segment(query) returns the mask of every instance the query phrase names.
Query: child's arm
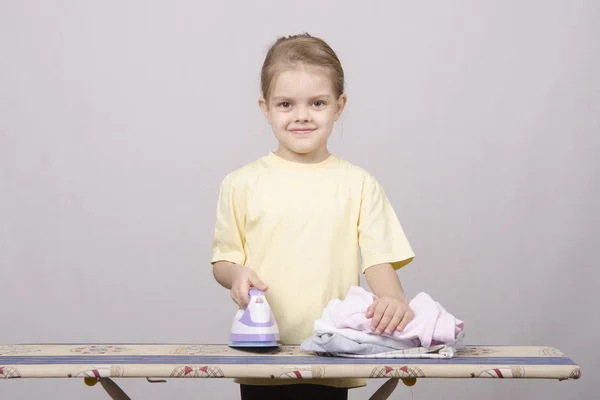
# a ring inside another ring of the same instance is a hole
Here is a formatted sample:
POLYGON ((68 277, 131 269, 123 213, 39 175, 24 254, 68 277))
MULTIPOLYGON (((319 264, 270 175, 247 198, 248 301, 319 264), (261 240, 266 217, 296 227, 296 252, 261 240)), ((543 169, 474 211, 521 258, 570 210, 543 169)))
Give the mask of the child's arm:
POLYGON ((223 261, 213 263, 213 275, 218 283, 225 288, 231 290, 232 286, 233 275, 236 273, 237 269, 241 267, 240 265, 223 261))
POLYGON ((249 296, 248 292, 250 287, 255 287, 260 290, 265 291, 269 288, 262 282, 257 275, 251 268, 241 265, 224 261, 213 262, 213 274, 217 282, 222 286, 230 290, 231 298, 237 303, 240 308, 245 308, 249 300, 249 296))
POLYGON ((249 301, 249 288, 254 287, 263 291, 268 290, 267 286, 258 277, 252 268, 245 265, 246 260, 245 247, 245 230, 246 200, 245 189, 247 185, 243 179, 237 182, 230 173, 221 182, 217 207, 215 228, 213 242, 213 250, 212 261, 214 278, 220 285, 230 290, 230 294, 235 303, 241 308, 245 308, 249 301))
POLYGON ((367 282, 373 293, 378 297, 369 308, 367 314, 367 318, 372 318, 372 329, 376 334, 380 334, 385 331, 386 334, 392 334, 395 330, 402 331, 413 318, 413 312, 408 306, 400 280, 392 265, 388 263, 384 263, 367 268, 365 272, 367 282))

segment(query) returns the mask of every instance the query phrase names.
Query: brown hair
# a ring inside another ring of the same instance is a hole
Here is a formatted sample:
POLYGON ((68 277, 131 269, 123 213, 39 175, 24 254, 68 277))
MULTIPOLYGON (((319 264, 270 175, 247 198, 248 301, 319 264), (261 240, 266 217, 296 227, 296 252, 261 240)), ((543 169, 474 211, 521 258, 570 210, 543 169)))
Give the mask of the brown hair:
POLYGON ((271 47, 267 53, 261 72, 261 88, 264 99, 268 102, 268 98, 273 81, 277 74, 281 72, 281 65, 295 65, 299 64, 316 66, 326 68, 330 75, 334 92, 338 97, 344 93, 344 73, 339 59, 331 47, 322 39, 305 34, 293 35, 279 38, 271 47))

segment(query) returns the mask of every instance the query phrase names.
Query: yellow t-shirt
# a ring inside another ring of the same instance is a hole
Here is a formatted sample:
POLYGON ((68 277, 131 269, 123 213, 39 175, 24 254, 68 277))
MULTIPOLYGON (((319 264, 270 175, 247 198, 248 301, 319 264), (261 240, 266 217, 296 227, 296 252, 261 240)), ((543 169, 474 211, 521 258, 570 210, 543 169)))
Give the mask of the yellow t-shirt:
MULTIPOLYGON (((360 273, 375 264, 390 263, 397 269, 409 263, 414 255, 396 215, 382 188, 373 176, 364 170, 332 154, 323 162, 310 164, 290 162, 271 153, 227 175, 221 184, 217 208, 212 262, 226 261, 251 267, 269 288, 265 294, 279 327, 282 344, 299 344, 312 335, 314 320, 319 319, 323 310, 331 299, 338 298, 343 299, 351 286, 360 284, 360 273)), ((360 387, 363 383, 355 380, 329 381, 332 386, 360 387)), ((244 379, 243 383, 274 384, 273 380, 265 382, 244 379)), ((276 380, 280 384, 286 380, 276 380)))

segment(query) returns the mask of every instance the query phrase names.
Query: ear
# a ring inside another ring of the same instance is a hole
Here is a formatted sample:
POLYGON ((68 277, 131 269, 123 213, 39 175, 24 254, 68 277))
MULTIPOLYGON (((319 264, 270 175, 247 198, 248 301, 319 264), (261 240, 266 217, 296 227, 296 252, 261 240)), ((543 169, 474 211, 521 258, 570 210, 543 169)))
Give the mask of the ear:
POLYGON ((337 121, 341 115, 346 105, 347 101, 347 96, 344 92, 338 99, 336 103, 337 107, 337 110, 335 114, 335 120, 337 121))
POLYGON ((271 122, 269 110, 267 101, 261 96, 258 101, 259 105, 259 106, 267 119, 269 124, 271 124, 271 122))

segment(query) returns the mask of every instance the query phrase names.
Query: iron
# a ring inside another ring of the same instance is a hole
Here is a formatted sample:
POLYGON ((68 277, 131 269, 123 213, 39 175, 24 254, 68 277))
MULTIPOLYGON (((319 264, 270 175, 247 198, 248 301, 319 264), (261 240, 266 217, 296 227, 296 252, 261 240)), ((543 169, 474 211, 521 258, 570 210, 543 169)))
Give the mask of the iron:
POLYGON ((257 348, 272 347, 276 347, 280 346, 280 338, 278 326, 265 296, 264 292, 252 287, 249 291, 249 302, 246 308, 242 309, 238 309, 233 321, 229 338, 230 347, 257 348))

